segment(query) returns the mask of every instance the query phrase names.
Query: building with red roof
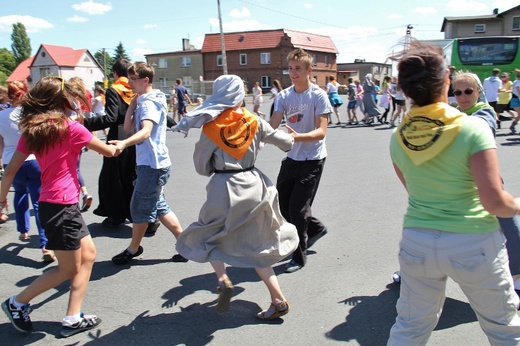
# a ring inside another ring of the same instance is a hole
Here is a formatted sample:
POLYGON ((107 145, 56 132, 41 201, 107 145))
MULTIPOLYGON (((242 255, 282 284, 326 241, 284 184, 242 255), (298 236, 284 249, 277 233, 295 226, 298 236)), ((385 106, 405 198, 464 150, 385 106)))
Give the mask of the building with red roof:
MULTIPOLYGON (((269 90, 274 79, 281 80, 283 88, 292 85, 288 73, 288 63, 286 58, 290 51, 300 47, 314 56, 314 63, 312 77, 316 79, 317 85, 325 86, 331 74, 335 76, 337 72, 336 57, 339 52, 330 37, 316 34, 285 29, 278 29, 274 30, 265 30, 224 33, 224 40, 228 73, 240 76, 246 83, 250 90, 258 80, 262 88, 269 90)), ((205 79, 212 80, 223 74, 223 63, 220 34, 206 34, 202 48, 205 79)))
POLYGON ((103 69, 91 53, 86 49, 75 49, 68 47, 45 44, 41 44, 39 48, 34 56, 22 62, 13 72, 6 81, 21 80, 26 80, 31 86, 38 82, 42 77, 49 75, 62 77, 67 80, 73 77, 81 77, 83 80, 87 89, 93 90, 96 82, 101 82, 105 79, 103 69))

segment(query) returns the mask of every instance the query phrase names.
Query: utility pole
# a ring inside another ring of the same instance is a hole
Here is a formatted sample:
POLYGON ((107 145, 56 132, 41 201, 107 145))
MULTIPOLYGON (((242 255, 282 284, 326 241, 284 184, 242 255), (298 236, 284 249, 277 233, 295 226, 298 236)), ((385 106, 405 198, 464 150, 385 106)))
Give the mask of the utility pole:
POLYGON ((103 54, 104 72, 104 89, 107 89, 108 87, 108 82, 106 66, 106 57, 105 48, 103 48, 103 54))
POLYGON ((406 33, 404 43, 404 50, 408 50, 410 47, 412 38, 411 33, 411 29, 412 31, 413 27, 410 23, 409 25, 407 25, 406 33))
POLYGON ((220 0, 217 0, 218 6, 218 13, 220 29, 220 36, 221 42, 222 58, 223 70, 224 74, 228 75, 227 63, 225 46, 224 33, 223 35, 222 19, 220 5, 220 0))

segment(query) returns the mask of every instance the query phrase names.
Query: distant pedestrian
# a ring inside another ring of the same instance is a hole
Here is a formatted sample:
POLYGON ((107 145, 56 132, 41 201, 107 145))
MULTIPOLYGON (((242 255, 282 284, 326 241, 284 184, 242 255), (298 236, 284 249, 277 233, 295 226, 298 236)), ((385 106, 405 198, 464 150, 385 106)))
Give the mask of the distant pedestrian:
POLYGON ((263 96, 262 89, 259 82, 256 82, 253 88, 253 103, 254 107, 253 111, 259 116, 263 118, 265 118, 265 113, 261 112, 259 109, 263 102, 263 96))
POLYGON ((490 106, 497 112, 497 104, 499 96, 499 91, 502 87, 502 82, 500 78, 499 79, 500 70, 501 69, 495 68, 492 71, 492 76, 488 77, 484 79, 483 86, 486 98, 490 106))
POLYGON ((273 81, 273 85, 270 91, 271 91, 271 95, 270 99, 274 100, 273 101, 270 112, 270 117, 272 117, 274 111, 274 107, 276 100, 276 96, 277 96, 279 92, 283 90, 281 83, 278 79, 276 79, 273 81))
MULTIPOLYGON (((343 103, 339 95, 338 91, 340 87, 348 87, 345 85, 340 84, 335 80, 335 76, 331 75, 329 77, 329 83, 327 83, 326 90, 330 102, 333 108, 335 114, 337 118, 337 122, 336 125, 341 125, 340 115, 338 109, 343 103)), ((331 119, 329 119, 329 123, 331 123, 331 119)))
POLYGON ((356 114, 357 94, 357 90, 356 86, 353 81, 353 78, 348 78, 348 92, 347 90, 348 98, 348 104, 347 108, 348 122, 349 125, 357 125, 358 123, 358 119, 356 114))
POLYGON ((188 91, 181 81, 183 80, 179 78, 175 80, 177 85, 175 88, 176 97, 177 103, 177 109, 178 119, 173 119, 179 123, 182 118, 187 112, 186 106, 187 106, 186 102, 187 102, 191 105, 193 105, 192 101, 189 95, 188 91))
POLYGON ((364 121, 365 125, 373 124, 373 118, 375 117, 380 118, 381 113, 374 98, 374 94, 376 93, 376 86, 374 82, 373 75, 370 73, 366 75, 365 80, 363 84, 363 89, 364 91, 363 96, 364 114, 365 116, 364 121))

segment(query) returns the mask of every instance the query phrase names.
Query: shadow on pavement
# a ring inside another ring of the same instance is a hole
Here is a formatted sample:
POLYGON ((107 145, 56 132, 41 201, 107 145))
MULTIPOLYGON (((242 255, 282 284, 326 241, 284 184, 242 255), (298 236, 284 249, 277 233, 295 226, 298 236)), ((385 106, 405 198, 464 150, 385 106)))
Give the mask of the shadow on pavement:
MULTIPOLYGON (((359 296, 348 298, 343 301, 339 302, 352 307, 349 311, 345 322, 335 327, 330 331, 326 333, 326 337, 340 341, 348 341, 355 340, 359 345, 366 346, 386 345, 389 337, 390 330, 395 321, 397 314, 395 306, 399 296, 399 285, 393 283, 386 286, 387 290, 383 291, 377 296, 359 296)), ((447 298, 444 305, 443 312, 435 330, 447 329, 462 324, 475 322, 477 319, 475 314, 468 303, 462 302, 458 300, 447 298)))

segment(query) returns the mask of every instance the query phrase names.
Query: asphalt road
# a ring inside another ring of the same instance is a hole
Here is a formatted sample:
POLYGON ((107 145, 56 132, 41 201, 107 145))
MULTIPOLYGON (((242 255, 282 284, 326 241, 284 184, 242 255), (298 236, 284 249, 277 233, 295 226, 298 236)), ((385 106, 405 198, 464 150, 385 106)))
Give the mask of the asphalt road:
MULTIPOLYGON (((68 282, 34 299, 32 317, 35 333, 22 335, 12 327, 4 314, 0 312, 0 345, 207 345, 329 345, 343 343, 354 345, 385 345, 396 314, 395 305, 399 295, 399 287, 391 282, 391 275, 398 267, 397 253, 402 217, 407 201, 406 193, 393 172, 388 151, 390 131, 387 126, 377 125, 372 127, 329 127, 327 137, 328 156, 324 173, 314 205, 314 214, 326 224, 330 232, 312 247, 306 268, 292 274, 283 274, 283 261, 275 269, 284 293, 291 303, 291 312, 280 320, 268 323, 255 320, 255 314, 269 304, 268 292, 252 269, 229 268, 229 275, 236 288, 229 313, 217 314, 213 308, 217 297, 215 276, 209 264, 187 263, 173 263, 169 260, 174 253, 175 238, 162 226, 156 235, 143 239, 144 254, 128 266, 114 266, 110 259, 129 244, 131 224, 115 229, 106 229, 101 224, 102 219, 89 211, 83 214, 97 247, 97 258, 83 307, 85 313, 98 315, 104 320, 99 328, 64 339, 58 337, 68 298, 68 282)), ((173 164, 173 173, 166 187, 167 200, 184 227, 196 219, 200 208, 205 199, 205 188, 208 178, 197 175, 193 167, 192 152, 200 131, 194 129, 186 139, 179 133, 168 133, 168 144, 173 164)), ((12 214, 10 220, 0 228, 0 301, 16 293, 54 264, 43 265, 38 247, 38 238, 33 227, 30 243, 19 242, 12 214)), ((450 280, 443 314, 428 345, 488 345, 487 339, 479 327, 476 317, 459 288, 450 280)), ((509 130, 498 130, 499 156, 506 189, 516 196, 520 195, 520 181, 517 177, 520 137, 507 134, 509 130)), ((102 156, 90 151, 82 156, 82 172, 97 206, 97 182, 102 156)), ((262 151, 256 165, 275 182, 283 152, 267 145, 262 151)), ((341 107, 342 120, 346 121, 346 108, 341 107)), ((266 102, 261 109, 268 112, 271 102, 266 102)))

